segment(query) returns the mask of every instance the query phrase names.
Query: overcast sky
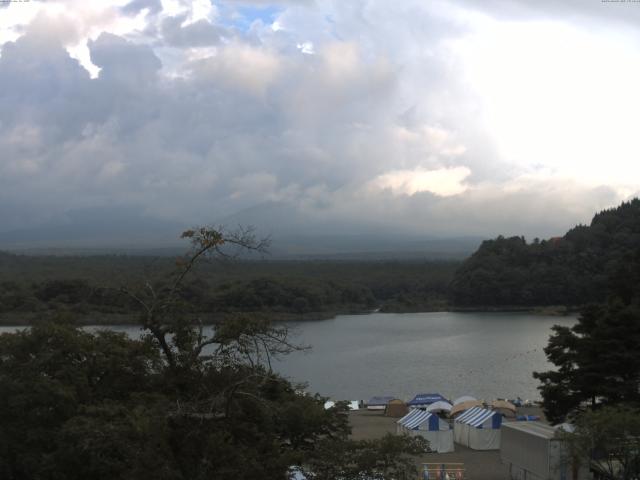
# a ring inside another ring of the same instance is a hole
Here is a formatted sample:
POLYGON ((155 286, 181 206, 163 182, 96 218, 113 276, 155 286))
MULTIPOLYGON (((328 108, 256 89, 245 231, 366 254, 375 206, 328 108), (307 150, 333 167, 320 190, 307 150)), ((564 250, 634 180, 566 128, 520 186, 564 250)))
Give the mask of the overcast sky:
POLYGON ((155 218, 196 224, 212 222, 251 207, 269 205, 271 228, 297 221, 302 233, 314 226, 446 235, 524 234, 529 237, 561 234, 576 223, 589 221, 593 213, 636 195, 640 189, 640 26, 640 3, 585 0, 374 1, 90 0, 40 1, 5 3, 0 9, 0 230, 64 222, 73 211, 107 207, 155 218))

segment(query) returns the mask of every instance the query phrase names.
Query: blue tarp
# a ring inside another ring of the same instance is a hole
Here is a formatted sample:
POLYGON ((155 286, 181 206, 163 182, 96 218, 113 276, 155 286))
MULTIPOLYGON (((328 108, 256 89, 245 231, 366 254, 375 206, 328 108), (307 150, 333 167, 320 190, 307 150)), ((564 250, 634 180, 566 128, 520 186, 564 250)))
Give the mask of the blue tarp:
POLYGON ((417 394, 412 400, 407 403, 408 406, 427 406, 438 401, 446 401, 446 399, 441 395, 437 393, 424 393, 422 394, 417 394))
POLYGON ((517 422, 518 421, 539 421, 540 419, 540 417, 539 416, 531 415, 520 415, 516 417, 517 422))

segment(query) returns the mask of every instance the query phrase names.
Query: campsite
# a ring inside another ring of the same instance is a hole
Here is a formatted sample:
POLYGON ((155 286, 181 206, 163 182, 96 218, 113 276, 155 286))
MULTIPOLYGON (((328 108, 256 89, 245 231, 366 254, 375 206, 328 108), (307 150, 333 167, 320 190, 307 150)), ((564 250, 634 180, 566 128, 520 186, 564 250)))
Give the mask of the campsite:
MULTIPOLYGON (((433 413, 428 410, 430 406, 447 400, 437 394, 418 394, 413 399, 406 402, 408 414, 398 417, 400 399, 391 399, 386 410, 377 403, 373 409, 366 408, 352 409, 349 413, 349 420, 352 430, 352 439, 359 440, 380 438, 389 433, 400 435, 420 435, 429 441, 432 452, 417 456, 415 460, 420 472, 428 468, 431 472, 430 479, 439 479, 443 468, 448 471, 450 480, 464 479, 469 480, 524 479, 543 480, 561 478, 559 470, 555 473, 553 461, 558 462, 560 440, 555 435, 557 430, 547 423, 540 407, 536 405, 516 407, 505 399, 489 402, 488 408, 482 408, 482 402, 470 396, 459 397, 449 403, 462 408, 455 410, 455 419, 444 412, 433 413), (423 408, 412 408, 407 406, 420 404, 423 408), (429 404, 427 400, 436 400, 429 404)), ((588 472, 581 472, 585 479, 588 472)))

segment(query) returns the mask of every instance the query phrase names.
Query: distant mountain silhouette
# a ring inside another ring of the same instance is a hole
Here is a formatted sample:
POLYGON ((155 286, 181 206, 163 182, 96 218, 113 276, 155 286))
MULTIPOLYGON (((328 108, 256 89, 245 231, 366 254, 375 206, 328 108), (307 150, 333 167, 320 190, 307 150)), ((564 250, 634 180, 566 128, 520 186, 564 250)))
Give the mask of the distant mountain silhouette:
MULTIPOLYGON (((446 238, 426 235, 404 234, 390 229, 386 231, 370 227, 336 222, 319 222, 308 219, 295 208, 285 204, 271 202, 252 207, 208 223, 217 226, 224 226, 230 230, 243 226, 253 226, 257 236, 271 236, 270 257, 276 259, 354 259, 371 260, 376 259, 463 258, 471 254, 483 239, 479 237, 464 237, 446 238)), ((0 233, 0 249, 32 253, 99 253, 118 252, 148 254, 175 254, 185 250, 187 244, 179 238, 182 231, 193 225, 153 218, 138 211, 119 208, 93 208, 70 211, 60 222, 0 233)))
POLYGON ((178 247, 184 244, 179 241, 179 235, 186 227, 178 223, 156 219, 132 210, 117 208, 93 208, 69 211, 64 219, 58 222, 29 228, 0 232, 0 248, 16 250, 45 249, 108 249, 133 248, 137 249, 171 247, 178 247))

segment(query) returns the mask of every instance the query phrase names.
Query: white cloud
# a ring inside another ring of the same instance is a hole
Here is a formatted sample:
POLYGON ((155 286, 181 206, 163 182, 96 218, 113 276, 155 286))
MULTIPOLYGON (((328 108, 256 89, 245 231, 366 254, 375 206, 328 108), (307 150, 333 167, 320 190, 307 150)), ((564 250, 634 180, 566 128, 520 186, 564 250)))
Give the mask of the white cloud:
POLYGON ((308 54, 310 55, 315 54, 315 51, 314 46, 312 42, 305 42, 297 44, 297 48, 304 54, 308 54))
POLYGON ((388 189, 395 195, 413 195, 420 192, 429 192, 444 197, 461 194, 468 188, 463 181, 471 174, 470 170, 463 166, 451 168, 443 168, 432 170, 427 170, 423 168, 417 168, 413 170, 397 170, 386 173, 377 177, 372 183, 372 187, 384 190, 388 189))
POLYGON ((258 48, 241 44, 231 44, 218 50, 217 54, 195 62, 192 67, 194 77, 211 85, 221 83, 231 89, 238 89, 242 91, 246 91, 258 96, 263 96, 266 90, 279 75, 281 68, 281 63, 278 55, 263 48, 258 48))
MULTIPOLYGON (((383 228, 385 222, 406 230, 427 231, 435 225, 457 232, 489 234, 506 226, 526 232, 570 226, 597 208, 609 206, 640 189, 640 141, 634 130, 636 112, 640 110, 640 55, 636 34, 623 30, 616 34, 608 22, 569 22, 565 16, 527 19, 527 8, 514 0, 496 0, 482 12, 465 2, 404 2, 319 0, 312 2, 280 2, 274 22, 255 21, 244 30, 235 24, 241 8, 266 2, 219 2, 178 0, 118 2, 68 0, 8 5, 0 16, 0 186, 3 203, 20 206, 36 221, 61 215, 71 205, 135 205, 147 211, 203 223, 263 202, 282 202, 306 218, 383 228), (495 4, 518 4, 518 16, 498 16, 495 4)), ((12 215, 12 222, 26 220, 26 216, 12 215)))

